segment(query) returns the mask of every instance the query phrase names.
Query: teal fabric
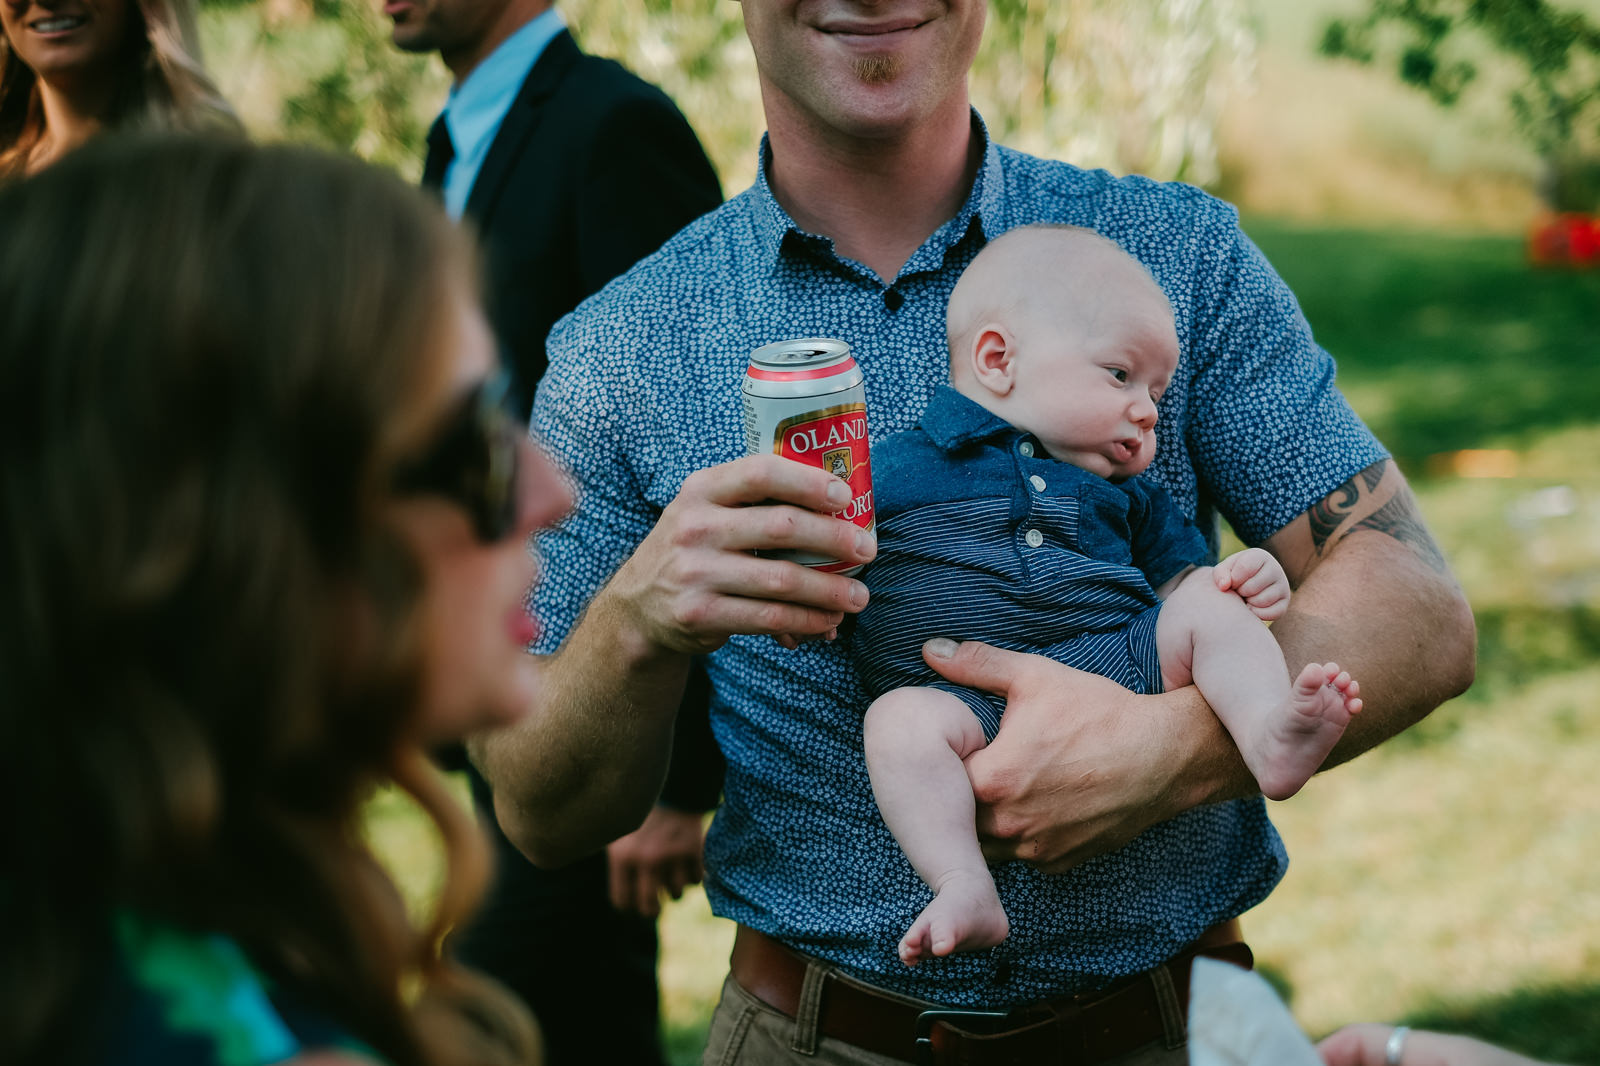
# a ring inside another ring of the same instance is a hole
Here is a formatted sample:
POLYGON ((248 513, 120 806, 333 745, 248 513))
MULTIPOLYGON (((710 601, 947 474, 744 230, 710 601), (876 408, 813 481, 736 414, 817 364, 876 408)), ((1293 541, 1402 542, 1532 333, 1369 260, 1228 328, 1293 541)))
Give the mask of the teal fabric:
POLYGON ((117 939, 135 982, 153 995, 159 1005, 161 1024, 174 1033, 201 1036, 213 1043, 218 1066, 245 1066, 282 1061, 301 1051, 301 1045, 274 1008, 261 979, 236 944, 223 937, 190 934, 123 914, 116 922, 117 939))
POLYGON ((291 991, 275 984, 257 969, 236 942, 222 935, 187 930, 126 911, 113 918, 117 963, 103 1004, 105 1032, 101 1053, 92 1061, 108 1066, 272 1066, 306 1051, 336 1049, 366 1056, 378 1065, 383 1060, 326 1016, 300 1002, 291 991))

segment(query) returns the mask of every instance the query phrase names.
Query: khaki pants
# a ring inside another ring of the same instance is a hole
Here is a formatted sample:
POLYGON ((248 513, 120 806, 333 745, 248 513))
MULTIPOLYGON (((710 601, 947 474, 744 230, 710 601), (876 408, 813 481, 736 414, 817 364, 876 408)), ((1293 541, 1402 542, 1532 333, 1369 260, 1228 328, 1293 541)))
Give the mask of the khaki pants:
MULTIPOLYGON (((723 985, 721 999, 711 1021, 703 1066, 883 1066, 904 1066, 903 1061, 876 1054, 817 1034, 816 1003, 799 1018, 789 1018, 750 994, 729 976, 723 985)), ((1182 1032, 1177 1032, 1167 1041, 1158 1041, 1125 1056, 1105 1062, 1102 1066, 1184 1066, 1188 1058, 1182 1046, 1182 1032), (1169 1042, 1181 1045, 1171 1050, 1164 1046, 1169 1042)))

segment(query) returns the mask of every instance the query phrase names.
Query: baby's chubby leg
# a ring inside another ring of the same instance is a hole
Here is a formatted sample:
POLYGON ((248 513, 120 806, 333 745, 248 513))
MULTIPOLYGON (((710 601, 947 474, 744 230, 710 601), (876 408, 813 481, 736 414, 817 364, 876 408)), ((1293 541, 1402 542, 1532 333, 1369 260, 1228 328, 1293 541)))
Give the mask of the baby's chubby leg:
POLYGON ((1207 567, 1189 574, 1166 599, 1157 620, 1156 636, 1164 683, 1170 689, 1193 682, 1225 725, 1266 797, 1284 800, 1298 791, 1320 767, 1361 705, 1358 685, 1334 663, 1307 665, 1291 685, 1279 645, 1251 607, 1233 591, 1220 590, 1211 571, 1207 567))
POLYGON ((936 689, 906 687, 883 694, 869 707, 864 724, 865 755, 874 794, 884 819, 919 875, 937 893, 899 942, 899 956, 909 966, 926 957, 991 946, 1008 936, 1009 925, 976 837, 974 795, 962 760, 985 745, 984 733, 970 708, 952 694, 936 689))

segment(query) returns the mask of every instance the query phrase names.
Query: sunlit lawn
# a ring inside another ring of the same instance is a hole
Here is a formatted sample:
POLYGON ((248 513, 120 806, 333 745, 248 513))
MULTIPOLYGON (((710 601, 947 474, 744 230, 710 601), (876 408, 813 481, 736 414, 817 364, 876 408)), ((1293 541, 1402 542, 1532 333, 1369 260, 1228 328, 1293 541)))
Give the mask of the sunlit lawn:
MULTIPOLYGON (((1559 1061, 1600 1065, 1600 663, 1600 275, 1530 271, 1514 239, 1306 230, 1260 224, 1247 227, 1297 291, 1319 338, 1340 360, 1341 385, 1401 461, 1478 614, 1482 641, 1476 689, 1398 740, 1319 780, 1273 812, 1291 854, 1291 872, 1273 897, 1246 918, 1246 934, 1306 1028, 1316 1034, 1354 1020, 1401 1020, 1471 1031, 1559 1061)), ((723 975, 731 933, 696 892, 670 908, 663 924, 662 986, 669 1045, 677 1063, 697 1062, 703 1030, 723 975)), ((432 866, 427 844, 402 804, 386 798, 375 809, 374 835, 397 862, 414 898, 426 898, 432 866)))
POLYGON ((1516 240, 1399 233, 1333 233, 1258 226, 1251 231, 1299 294, 1320 339, 1340 360, 1341 382, 1357 407, 1395 452, 1418 488, 1425 513, 1468 591, 1480 626, 1480 677, 1473 691, 1395 742, 1322 779, 1274 813, 1292 856, 1291 872, 1280 889, 1247 920, 1264 961, 1288 986, 1297 1015, 1314 1032, 1360 1018, 1399 1019, 1472 1031, 1563 1062, 1600 1063, 1600 658, 1600 275, 1529 270, 1516 240))

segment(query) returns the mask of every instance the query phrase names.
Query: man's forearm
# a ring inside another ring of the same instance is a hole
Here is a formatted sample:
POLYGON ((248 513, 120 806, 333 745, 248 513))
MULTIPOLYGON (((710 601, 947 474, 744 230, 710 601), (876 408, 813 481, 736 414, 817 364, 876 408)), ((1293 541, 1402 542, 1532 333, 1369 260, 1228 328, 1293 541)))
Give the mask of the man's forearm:
POLYGON ((1335 660, 1359 681, 1364 706, 1324 766, 1338 765, 1403 730, 1470 686, 1475 670, 1476 632, 1470 607, 1420 516, 1408 486, 1392 462, 1382 463, 1363 471, 1266 542, 1298 585, 1286 616, 1272 627, 1292 674, 1307 662, 1335 660))
POLYGON ((538 701, 525 722, 477 739, 471 746, 472 756, 494 791, 496 814, 505 833, 536 865, 557 866, 576 860, 636 828, 650 811, 665 775, 672 744, 673 721, 689 666, 690 656, 649 647, 631 636, 613 600, 602 591, 559 652, 543 660, 538 701))
POLYGON ((545 661, 542 688, 527 722, 469 746, 475 760, 493 789, 502 830, 538 865, 568 863, 639 827, 658 795, 669 761, 673 725, 692 655, 713 652, 735 633, 805 638, 833 632, 847 613, 864 608, 868 594, 859 581, 754 554, 764 548, 798 549, 860 564, 871 560, 876 543, 851 523, 831 516, 849 502, 849 487, 826 471, 774 455, 758 455, 692 473, 649 533, 593 601, 558 653, 545 661))
MULTIPOLYGON (((1465 690, 1472 680, 1475 657, 1475 629, 1470 608, 1416 510, 1413 497, 1393 465, 1385 463, 1362 473, 1267 542, 1289 573, 1300 579, 1286 614, 1272 628, 1292 676, 1307 663, 1335 660, 1359 682, 1364 705, 1323 766, 1336 766, 1408 728, 1440 704, 1465 690)), ((1258 788, 1229 736, 1196 688, 1190 686, 1161 697, 1186 748, 1176 756, 1187 769, 1175 783, 1179 809, 1254 793, 1258 788)))
POLYGON ((1329 758, 1324 768, 1346 761, 1406 729, 1472 683, 1475 659, 1475 629, 1470 609, 1455 582, 1404 545, 1377 531, 1357 531, 1341 541, 1339 548, 1310 574, 1297 592, 1288 614, 1273 627, 1292 674, 1307 662, 1334 659, 1359 682, 1364 705, 1329 758))
POLYGON ((1159 820, 1172 817, 1195 806, 1245 797, 1260 792, 1256 780, 1244 762, 1231 736, 1196 686, 1191 684, 1153 698, 1170 717, 1169 734, 1183 749, 1174 756, 1172 765, 1185 768, 1175 779, 1169 797, 1173 806, 1159 820))

